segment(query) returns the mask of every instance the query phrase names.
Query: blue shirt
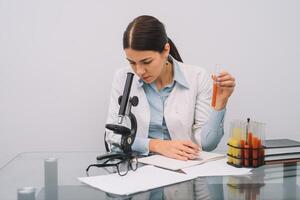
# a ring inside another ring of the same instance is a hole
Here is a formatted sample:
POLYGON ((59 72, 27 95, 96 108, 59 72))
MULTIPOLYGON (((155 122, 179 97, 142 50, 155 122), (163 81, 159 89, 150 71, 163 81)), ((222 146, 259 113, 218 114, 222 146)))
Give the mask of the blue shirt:
MULTIPOLYGON (((177 62, 173 58, 173 65, 174 77, 172 82, 159 90, 157 88, 155 82, 148 84, 144 83, 140 78, 139 82, 139 86, 143 88, 145 92, 150 108, 150 118, 149 131, 148 138, 136 137, 135 141, 132 148, 136 151, 140 152, 144 154, 149 154, 149 142, 151 138, 154 139, 170 140, 171 139, 164 117, 164 105, 166 100, 177 83, 184 87, 188 89, 188 84, 177 62)), ((207 151, 212 150, 215 148, 223 135, 223 123, 224 119, 225 109, 219 111, 213 110, 208 121, 204 126, 201 133, 201 143, 202 149, 207 151)))

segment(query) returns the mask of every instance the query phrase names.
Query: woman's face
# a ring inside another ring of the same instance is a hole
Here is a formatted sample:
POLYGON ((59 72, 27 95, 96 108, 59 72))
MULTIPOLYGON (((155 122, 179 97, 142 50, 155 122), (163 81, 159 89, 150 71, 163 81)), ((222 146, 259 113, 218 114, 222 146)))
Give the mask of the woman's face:
POLYGON ((146 83, 151 83, 153 82, 161 75, 166 63, 166 59, 169 52, 169 43, 167 48, 166 46, 162 53, 154 51, 142 51, 134 50, 130 48, 125 49, 125 53, 128 60, 134 72, 146 83))

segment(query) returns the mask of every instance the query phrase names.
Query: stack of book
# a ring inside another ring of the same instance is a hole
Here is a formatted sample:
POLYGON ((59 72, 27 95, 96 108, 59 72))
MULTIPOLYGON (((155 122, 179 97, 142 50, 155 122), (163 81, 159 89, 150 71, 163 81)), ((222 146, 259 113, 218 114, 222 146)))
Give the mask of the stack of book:
POLYGON ((290 163, 295 162, 300 162, 300 142, 298 141, 293 140, 289 139, 273 139, 271 140, 265 140, 264 146, 265 148, 265 164, 290 163))

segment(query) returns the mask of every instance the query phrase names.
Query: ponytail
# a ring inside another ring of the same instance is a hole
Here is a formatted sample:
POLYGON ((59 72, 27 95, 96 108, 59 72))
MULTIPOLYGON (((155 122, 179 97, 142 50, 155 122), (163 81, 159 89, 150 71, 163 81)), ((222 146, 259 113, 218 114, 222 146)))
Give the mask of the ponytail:
POLYGON ((170 45, 170 55, 178 61, 183 62, 183 61, 175 45, 169 37, 168 38, 168 42, 170 45))

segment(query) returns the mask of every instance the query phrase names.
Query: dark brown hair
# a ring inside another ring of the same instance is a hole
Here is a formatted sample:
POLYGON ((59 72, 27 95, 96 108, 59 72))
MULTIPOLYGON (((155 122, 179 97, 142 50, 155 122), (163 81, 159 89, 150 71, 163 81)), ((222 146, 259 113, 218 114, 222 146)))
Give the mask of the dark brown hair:
POLYGON ((183 62, 179 53, 176 47, 169 37, 167 36, 165 28, 163 24, 159 20, 154 17, 146 15, 142 15, 134 19, 127 27, 123 35, 123 49, 130 48, 137 50, 149 50, 156 51, 161 53, 163 50, 166 43, 170 43, 170 55, 180 62, 183 62))

